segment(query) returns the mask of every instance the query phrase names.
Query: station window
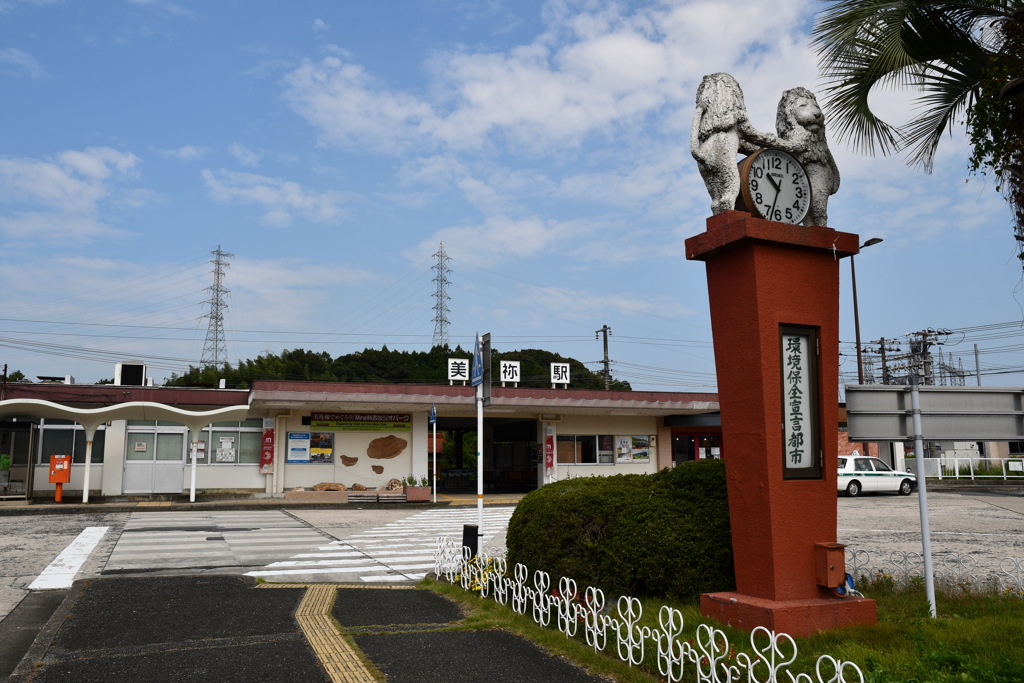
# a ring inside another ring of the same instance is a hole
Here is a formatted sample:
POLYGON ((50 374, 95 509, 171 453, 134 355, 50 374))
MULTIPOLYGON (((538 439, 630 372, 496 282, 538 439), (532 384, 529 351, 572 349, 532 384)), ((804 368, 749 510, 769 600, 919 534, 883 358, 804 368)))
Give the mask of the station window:
POLYGON ((262 429, 262 421, 259 417, 242 421, 220 422, 214 423, 204 431, 204 438, 207 444, 207 463, 212 464, 259 464, 261 451, 262 429))
MULTIPOLYGON (((72 462, 76 464, 84 464, 85 460, 87 442, 84 427, 70 420, 54 419, 41 420, 40 429, 41 433, 40 446, 37 458, 37 464, 48 464, 51 455, 72 455, 72 462)), ((103 463, 105 442, 105 426, 100 426, 95 433, 92 449, 92 464, 103 463)))
POLYGON ((561 435, 557 436, 557 460, 559 464, 614 464, 614 437, 610 435, 561 435))

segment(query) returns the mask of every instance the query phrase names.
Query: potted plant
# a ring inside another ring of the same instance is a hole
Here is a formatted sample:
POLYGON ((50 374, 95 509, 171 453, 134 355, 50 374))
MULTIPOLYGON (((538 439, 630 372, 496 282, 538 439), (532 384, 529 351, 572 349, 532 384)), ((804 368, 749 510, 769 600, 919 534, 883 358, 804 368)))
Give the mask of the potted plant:
POLYGON ((418 480, 414 475, 409 475, 405 480, 404 490, 407 502, 428 502, 431 498, 431 489, 426 483, 427 481, 425 477, 418 480))

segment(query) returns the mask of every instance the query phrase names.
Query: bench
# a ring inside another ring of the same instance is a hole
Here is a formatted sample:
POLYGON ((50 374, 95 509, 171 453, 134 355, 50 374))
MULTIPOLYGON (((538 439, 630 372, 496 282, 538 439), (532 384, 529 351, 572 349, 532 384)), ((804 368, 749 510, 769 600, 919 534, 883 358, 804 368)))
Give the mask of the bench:
POLYGON ((406 497, 404 493, 398 492, 378 492, 374 491, 356 492, 349 491, 346 499, 350 503, 402 503, 406 502, 406 497))

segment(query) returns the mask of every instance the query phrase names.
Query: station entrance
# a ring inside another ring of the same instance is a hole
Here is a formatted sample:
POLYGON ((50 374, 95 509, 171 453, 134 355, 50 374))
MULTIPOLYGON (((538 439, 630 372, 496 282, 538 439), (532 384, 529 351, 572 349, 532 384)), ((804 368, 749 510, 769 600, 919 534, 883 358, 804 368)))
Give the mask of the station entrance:
MULTIPOLYGON (((538 468, 540 461, 540 449, 537 439, 538 422, 534 419, 500 418, 484 418, 484 446, 479 449, 483 456, 484 488, 485 492, 527 492, 538 488, 538 468)), ((443 492, 471 492, 477 490, 477 444, 476 417, 439 417, 437 423, 439 446, 444 435, 443 445, 438 452, 439 490, 443 492)), ((433 467, 432 455, 428 467, 433 467)))

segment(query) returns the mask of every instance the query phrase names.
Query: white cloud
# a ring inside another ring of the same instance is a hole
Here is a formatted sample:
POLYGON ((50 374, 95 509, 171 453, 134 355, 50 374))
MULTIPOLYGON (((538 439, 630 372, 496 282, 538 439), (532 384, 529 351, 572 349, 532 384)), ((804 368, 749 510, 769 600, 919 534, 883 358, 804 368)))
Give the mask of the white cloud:
POLYGON ((624 315, 629 316, 655 314, 662 316, 676 316, 692 314, 691 310, 671 299, 624 293, 612 293, 589 290, 583 290, 561 287, 525 286, 515 299, 509 302, 513 307, 520 306, 534 311, 539 316, 544 317, 557 316, 561 318, 584 321, 600 320, 609 315, 624 315))
POLYGON ((260 166, 263 154, 262 152, 254 151, 243 145, 238 143, 232 143, 229 147, 229 153, 233 156, 244 166, 251 168, 257 168, 260 166))
POLYGON ((316 18, 313 22, 312 26, 314 33, 321 33, 331 29, 328 23, 322 19, 316 18))
POLYGON ((207 148, 194 145, 186 145, 175 149, 161 150, 161 154, 166 157, 175 158, 185 161, 193 161, 201 159, 209 151, 207 148))
POLYGON ((359 65, 344 62, 336 56, 325 57, 319 64, 308 62, 286 76, 287 89, 284 96, 294 109, 321 130, 324 141, 343 146, 372 144, 388 151, 398 151, 420 136, 418 129, 424 122, 435 118, 431 106, 412 95, 390 92, 359 65))
POLYGON ((38 203, 62 211, 80 213, 95 213, 98 202, 111 193, 105 181, 114 173, 125 177, 140 161, 134 154, 121 152, 110 148, 89 148, 82 151, 63 151, 51 160, 44 160, 20 158, 0 158, 0 201, 15 203, 38 203))
POLYGON ((533 217, 517 219, 499 215, 487 218, 483 224, 446 228, 436 232, 428 239, 405 253, 413 261, 419 261, 436 251, 438 241, 444 241, 447 253, 453 260, 471 263, 485 261, 497 262, 508 259, 516 259, 537 255, 578 231, 573 224, 533 217))
POLYGON ((31 78, 43 78, 46 74, 45 70, 33 56, 17 48, 0 48, 0 74, 15 76, 27 76, 31 78))
POLYGON ((354 285, 374 278, 371 274, 357 266, 332 264, 327 265, 302 259, 247 259, 239 256, 231 265, 231 287, 236 319, 241 327, 265 329, 268 320, 276 327, 284 329, 301 329, 316 328, 315 321, 325 309, 338 286, 354 285))
POLYGON ((533 151, 576 146, 589 135, 613 133, 652 114, 660 116, 690 100, 697 81, 705 71, 732 69, 744 74, 760 99, 762 83, 770 83, 773 110, 779 78, 798 78, 785 88, 804 83, 816 73, 800 25, 808 14, 809 0, 786 0, 768 5, 732 0, 725 2, 692 2, 667 7, 658 3, 628 11, 619 2, 550 2, 545 6, 546 30, 532 42, 500 52, 461 51, 436 54, 428 65, 433 78, 428 96, 390 89, 349 58, 327 57, 318 63, 308 62, 288 75, 285 96, 293 108, 319 130, 323 142, 345 146, 371 146, 388 154, 406 150, 413 144, 475 150, 488 143, 510 144, 533 151), (707 54, 722 61, 718 68, 708 69, 707 54), (723 31, 723 18, 728 16, 728 31, 723 31))
POLYGON ((60 0, 0 0, 0 14, 15 8, 19 5, 40 5, 55 4, 62 1, 60 0))
POLYGON ((115 236, 124 232, 105 224, 96 218, 88 215, 63 214, 55 212, 24 212, 8 216, 0 216, 0 231, 8 238, 15 241, 36 240, 47 242, 52 241, 59 243, 68 242, 80 242, 94 238, 115 236))
POLYGON ((297 183, 255 174, 225 170, 213 171, 204 168, 202 176, 212 197, 216 200, 227 204, 236 203, 252 203, 262 205, 265 210, 263 220, 266 224, 278 227, 289 226, 296 215, 316 222, 327 222, 338 219, 342 213, 342 199, 340 193, 333 191, 318 193, 305 190, 297 183))

